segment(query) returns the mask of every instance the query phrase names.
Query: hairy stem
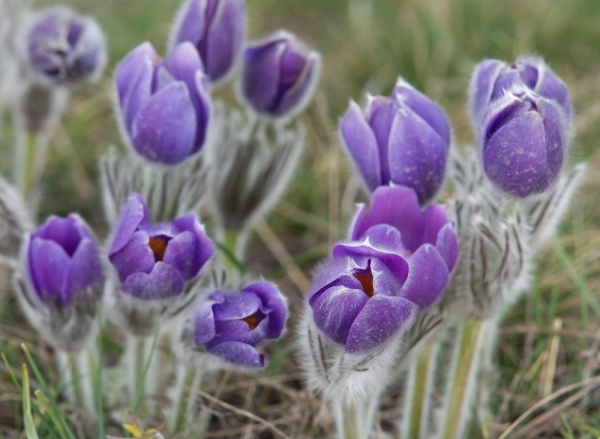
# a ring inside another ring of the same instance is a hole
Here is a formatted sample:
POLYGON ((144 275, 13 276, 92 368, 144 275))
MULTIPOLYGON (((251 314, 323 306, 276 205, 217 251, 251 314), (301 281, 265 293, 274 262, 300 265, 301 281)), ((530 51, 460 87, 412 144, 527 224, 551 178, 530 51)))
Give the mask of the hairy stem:
POLYGON ((364 439, 368 438, 373 428, 375 414, 379 400, 380 391, 350 401, 346 398, 342 398, 333 401, 333 405, 337 431, 337 439, 364 439))

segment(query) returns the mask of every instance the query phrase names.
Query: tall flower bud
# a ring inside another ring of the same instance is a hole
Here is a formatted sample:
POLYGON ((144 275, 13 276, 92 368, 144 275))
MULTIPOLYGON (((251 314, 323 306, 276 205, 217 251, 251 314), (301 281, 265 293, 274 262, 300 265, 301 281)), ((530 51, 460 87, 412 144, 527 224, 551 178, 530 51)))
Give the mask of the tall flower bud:
POLYGON ((225 79, 232 70, 240 56, 245 37, 246 23, 245 5, 244 0, 186 0, 179 11, 171 29, 170 47, 185 41, 191 42, 198 50, 210 82, 216 83, 225 79))
POLYGON ((442 187, 450 143, 450 126, 444 113, 435 103, 400 78, 390 98, 382 97, 371 98, 364 114, 356 103, 352 102, 341 123, 341 136, 346 149, 354 165, 369 191, 373 192, 378 186, 386 186, 392 183, 413 188, 418 195, 420 204, 425 204, 433 199, 442 187))
POLYGON ((245 50, 241 86, 242 96, 249 106, 257 112, 276 118, 288 118, 302 111, 309 101, 316 87, 320 72, 321 60, 319 53, 309 50, 294 34, 284 31, 280 31, 263 40, 252 44, 245 50))
POLYGON ((124 140, 140 155, 151 162, 173 165, 180 163, 189 156, 198 152, 204 145, 210 112, 210 103, 206 87, 206 78, 199 55, 191 43, 185 42, 175 46, 165 60, 160 59, 151 44, 146 42, 137 47, 117 66, 115 77, 118 100, 119 119, 124 140))
POLYGON ((54 346, 65 351, 77 351, 84 347, 93 324, 97 302, 101 296, 102 288, 102 267, 98 248, 94 238, 84 221, 78 215, 72 214, 65 218, 51 217, 26 240, 23 248, 21 272, 17 274, 16 285, 21 294, 21 300, 31 324, 54 346))
POLYGON ((68 7, 51 7, 40 11, 34 16, 27 32, 26 40, 27 44, 27 58, 31 68, 44 82, 55 83, 76 83, 88 80, 94 81, 99 78, 106 64, 106 45, 102 31, 94 19, 78 15, 68 7))
POLYGON ((530 195, 544 192, 555 182, 566 160, 568 145, 569 124, 563 108, 556 100, 543 98, 522 86, 515 86, 493 104, 488 111, 482 125, 482 132, 480 138, 480 150, 482 155, 484 170, 490 181, 498 188, 507 194, 519 198, 524 198, 530 195))

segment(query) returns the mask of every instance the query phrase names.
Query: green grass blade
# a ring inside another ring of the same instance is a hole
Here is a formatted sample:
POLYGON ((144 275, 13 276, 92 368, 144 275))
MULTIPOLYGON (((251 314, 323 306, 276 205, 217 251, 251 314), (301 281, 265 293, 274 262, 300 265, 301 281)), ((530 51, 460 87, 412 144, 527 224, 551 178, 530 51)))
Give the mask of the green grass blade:
POLYGON ((102 311, 101 306, 98 306, 98 322, 99 326, 98 343, 98 354, 95 389, 97 414, 98 432, 98 438, 105 438, 104 431, 103 410, 102 377, 103 355, 103 346, 102 323, 102 311))
POLYGON ((1 354, 0 354, 6 367, 12 382, 19 391, 20 393, 22 390, 21 386, 19 382, 16 378, 8 361, 3 351, 1 354))
POLYGON ((38 439, 38 435, 33 419, 31 411, 30 389, 28 371, 27 366, 23 363, 23 383, 22 387, 23 409, 23 413, 26 435, 28 439, 38 439))
POLYGON ((58 431, 61 438, 68 438, 61 421, 61 417, 56 412, 53 408, 48 399, 43 393, 42 391, 38 389, 34 393, 37 399, 39 404, 45 412, 50 418, 53 424, 58 431))

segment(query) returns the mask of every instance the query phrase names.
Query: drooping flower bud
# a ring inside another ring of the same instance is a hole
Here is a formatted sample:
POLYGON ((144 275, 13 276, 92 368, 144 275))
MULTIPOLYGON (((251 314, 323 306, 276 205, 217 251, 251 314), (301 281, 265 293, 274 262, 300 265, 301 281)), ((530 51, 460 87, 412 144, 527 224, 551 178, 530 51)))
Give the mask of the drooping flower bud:
POLYGON ((533 93, 523 86, 515 86, 490 107, 482 125, 480 147, 485 172, 490 181, 498 188, 509 195, 520 198, 524 198, 532 194, 542 193, 555 182, 566 160, 568 144, 569 123, 563 109, 556 100, 547 99, 533 93))
POLYGON ((53 83, 77 83, 87 80, 95 81, 99 78, 106 64, 106 45, 102 31, 94 19, 79 15, 67 7, 51 7, 40 11, 34 16, 27 32, 27 51, 28 61, 31 68, 43 81, 53 83))
POLYGON ((194 347, 220 359, 223 367, 236 366, 256 368, 264 368, 264 356, 257 351, 257 346, 267 339, 276 339, 280 337, 284 328, 287 315, 287 308, 286 299, 273 284, 264 281, 247 285, 240 292, 226 291, 213 291, 197 308, 191 321, 194 347))
POLYGON ((369 190, 373 192, 378 187, 392 183, 413 188, 417 193, 421 204, 425 204, 433 199, 442 187, 450 143, 450 129, 448 121, 444 113, 436 104, 400 78, 390 98, 380 97, 371 98, 364 115, 356 103, 352 102, 341 123, 341 137, 355 167, 369 190))
POLYGON ((214 253, 215 246, 205 233, 195 214, 189 213, 169 223, 149 224, 147 207, 140 194, 133 194, 123 210, 115 231, 108 255, 109 259, 115 270, 121 284, 120 289, 125 294, 143 301, 158 301, 175 297, 183 293, 185 282, 194 278, 214 253))
POLYGON ((321 59, 317 52, 309 50, 294 34, 284 31, 280 31, 263 40, 251 45, 245 50, 243 70, 241 80, 241 91, 244 99, 250 107, 260 114, 264 114, 276 118, 288 118, 302 111, 309 101, 316 87, 320 71, 321 59))
POLYGON ((17 275, 16 287, 21 293, 22 302, 31 323, 55 346, 68 351, 76 351, 82 348, 91 330, 98 301, 102 291, 102 266, 98 248, 94 238, 84 221, 77 214, 72 214, 65 218, 51 217, 27 239, 23 248, 21 273, 17 275))
POLYGON ((189 156, 200 151, 204 143, 210 114, 210 103, 206 88, 206 78, 199 55, 191 43, 185 42, 175 46, 164 61, 159 58, 151 44, 146 42, 134 49, 117 67, 115 77, 118 100, 119 119, 124 140, 139 154, 151 162, 173 165, 180 163, 189 156))
POLYGON ((472 76, 469 91, 469 100, 471 115, 475 124, 481 123, 490 104, 500 98, 515 85, 523 85, 533 92, 544 98, 557 101, 570 121, 572 110, 569 94, 565 84, 549 67, 542 59, 531 57, 519 57, 512 66, 498 60, 485 60, 478 64, 472 76))
POLYGON ((210 82, 215 83, 225 80, 240 57, 245 37, 246 19, 244 0, 186 0, 178 13, 171 30, 170 48, 184 41, 190 41, 198 50, 210 82))

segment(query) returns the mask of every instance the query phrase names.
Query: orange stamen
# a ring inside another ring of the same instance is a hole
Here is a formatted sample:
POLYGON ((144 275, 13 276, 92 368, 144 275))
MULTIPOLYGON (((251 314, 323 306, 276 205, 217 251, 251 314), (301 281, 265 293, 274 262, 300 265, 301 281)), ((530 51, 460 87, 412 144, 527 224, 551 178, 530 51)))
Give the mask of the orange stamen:
POLYGON ((253 314, 241 320, 245 321, 249 326, 250 330, 254 330, 257 326, 259 322, 257 317, 256 314, 253 314))
POLYGON ((169 238, 162 236, 157 236, 149 238, 149 246, 153 252, 154 256, 156 262, 163 260, 164 254, 166 250, 169 238))
POLYGON ((372 297, 374 293, 373 278, 370 267, 366 270, 357 272, 352 275, 361 283, 361 284, 365 293, 368 297, 372 297))

